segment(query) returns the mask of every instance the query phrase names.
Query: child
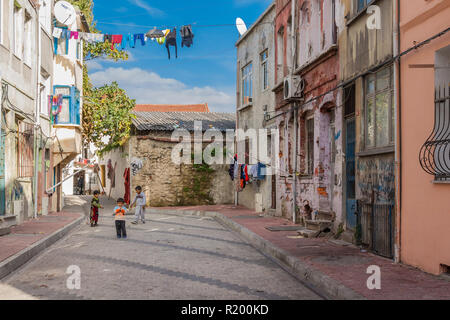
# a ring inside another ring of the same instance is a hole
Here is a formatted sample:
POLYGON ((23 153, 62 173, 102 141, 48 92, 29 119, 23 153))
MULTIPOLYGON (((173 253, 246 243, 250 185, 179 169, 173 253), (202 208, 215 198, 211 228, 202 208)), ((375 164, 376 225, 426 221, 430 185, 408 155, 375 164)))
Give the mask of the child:
POLYGON ((124 205, 124 199, 120 198, 117 201, 117 205, 114 209, 113 217, 114 215, 115 217, 115 224, 117 233, 117 237, 118 239, 122 238, 126 240, 127 236, 125 224, 125 215, 127 211, 126 207, 124 205))
POLYGON ((136 194, 135 198, 130 206, 130 208, 132 208, 134 204, 136 206, 135 215, 135 220, 130 223, 134 224, 137 224, 140 217, 142 223, 146 224, 145 223, 145 214, 146 202, 146 198, 144 193, 142 193, 142 187, 138 185, 135 189, 137 194, 136 194))
POLYGON ((94 196, 91 202, 91 206, 90 221, 91 227, 97 226, 99 213, 99 208, 103 208, 104 207, 100 205, 99 196, 100 193, 97 189, 93 194, 94 196))

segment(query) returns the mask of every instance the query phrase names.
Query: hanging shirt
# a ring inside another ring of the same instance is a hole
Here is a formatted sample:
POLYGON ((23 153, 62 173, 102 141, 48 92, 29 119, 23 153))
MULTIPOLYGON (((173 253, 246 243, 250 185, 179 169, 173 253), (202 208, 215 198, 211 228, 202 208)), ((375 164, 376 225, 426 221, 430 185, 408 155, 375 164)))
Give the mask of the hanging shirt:
POLYGON ((180 32, 182 39, 182 44, 181 42, 182 47, 187 46, 185 47, 190 47, 193 43, 194 34, 193 34, 192 30, 191 25, 187 25, 189 26, 183 26, 180 31, 180 32))
POLYGON ((121 44, 122 42, 122 40, 123 36, 121 35, 112 35, 111 40, 111 50, 114 50, 115 44, 121 44))
POLYGON ((70 34, 70 39, 75 38, 73 39, 78 39, 79 37, 79 33, 76 31, 71 31, 70 34))

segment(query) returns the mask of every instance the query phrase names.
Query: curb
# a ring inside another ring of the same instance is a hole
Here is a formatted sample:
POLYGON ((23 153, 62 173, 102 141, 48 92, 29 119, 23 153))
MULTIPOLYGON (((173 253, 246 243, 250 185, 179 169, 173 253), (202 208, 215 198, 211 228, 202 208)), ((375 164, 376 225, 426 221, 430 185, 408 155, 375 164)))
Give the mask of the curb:
POLYGON ((206 216, 215 218, 218 222, 222 224, 243 236, 252 246, 266 254, 280 264, 288 269, 292 273, 302 281, 312 286, 329 299, 348 300, 366 300, 366 298, 358 293, 311 266, 297 258, 291 255, 286 251, 274 245, 248 229, 218 212, 212 211, 200 211, 188 210, 184 211, 176 210, 166 210, 150 209, 150 212, 157 213, 162 213, 182 216, 183 215, 206 216))
POLYGON ((56 231, 49 236, 38 241, 34 243, 30 246, 26 248, 5 260, 0 263, 0 280, 16 270, 27 262, 35 256, 62 238, 66 235, 73 229, 80 224, 86 218, 82 214, 79 218, 67 225, 56 231))

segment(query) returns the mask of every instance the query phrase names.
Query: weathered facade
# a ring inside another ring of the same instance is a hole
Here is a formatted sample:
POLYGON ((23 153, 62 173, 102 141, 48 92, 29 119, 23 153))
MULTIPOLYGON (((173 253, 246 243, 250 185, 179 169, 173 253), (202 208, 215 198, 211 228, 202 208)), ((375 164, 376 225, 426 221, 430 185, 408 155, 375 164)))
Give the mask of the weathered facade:
MULTIPOLYGON (((236 42, 238 67, 237 72, 237 128, 243 130, 254 129, 257 133, 261 129, 267 129, 267 147, 267 156, 273 158, 271 129, 276 129, 275 121, 266 121, 275 112, 274 94, 271 90, 275 80, 275 63, 274 29, 273 24, 275 16, 275 3, 272 3, 246 33, 236 42)), ((276 199, 273 188, 275 176, 269 175, 263 180, 259 180, 247 185, 238 195, 238 203, 259 212, 274 212, 276 208, 276 199)), ((262 160, 257 157, 247 160, 253 165, 262 160)), ((259 141, 251 141, 246 145, 250 148, 252 143, 258 144, 258 152, 261 147, 259 141)), ((240 159, 240 163, 244 163, 246 159, 240 159)), ((251 150, 244 150, 249 154, 251 150)), ((268 166, 272 163, 264 163, 268 166)))
POLYGON ((400 6, 400 51, 403 52, 434 37, 432 41, 428 42, 404 56, 400 60, 400 79, 401 123, 397 122, 400 130, 401 146, 400 152, 402 165, 401 176, 401 205, 399 209, 401 230, 400 237, 400 257, 401 261, 434 274, 450 274, 450 200, 449 196, 450 188, 450 73, 450 32, 449 28, 450 2, 442 0, 432 1, 414 1, 402 0, 400 6), (441 36, 437 36, 445 31, 441 36))
POLYGON ((343 101, 344 113, 344 153, 346 157, 346 169, 344 177, 344 210, 346 218, 346 229, 357 231, 356 235, 362 243, 369 246, 373 251, 388 257, 394 257, 395 203, 395 124, 394 67, 393 63, 394 49, 394 20, 394 0, 367 1, 343 0, 343 13, 346 18, 346 31, 339 34, 340 81, 345 84, 343 101), (371 4, 380 9, 371 15, 366 12, 371 4), (368 19, 375 19, 376 24, 369 28, 368 19))
MULTIPOLYGON (((234 202, 234 185, 228 173, 229 164, 193 165, 191 157, 195 150, 191 143, 191 151, 186 149, 175 151, 188 154, 189 164, 183 163, 176 164, 172 159, 173 150, 179 143, 179 136, 171 137, 175 129, 185 129, 192 143, 199 140, 193 135, 194 121, 202 121, 203 130, 214 128, 223 133, 223 145, 225 149, 225 130, 235 130, 235 116, 231 114, 186 112, 135 112, 137 117, 133 122, 133 133, 126 145, 122 148, 106 154, 100 160, 101 172, 101 178, 104 182, 106 192, 114 198, 124 197, 127 192, 133 198, 135 186, 142 186, 143 190, 147 197, 148 205, 153 207, 191 205, 226 204, 234 202), (109 159, 113 170, 115 167, 115 185, 112 189, 108 166, 109 159), (128 191, 126 188, 124 174, 126 169, 129 169, 128 191)), ((205 147, 211 140, 199 141, 205 147)), ((230 139, 229 144, 233 145, 233 138, 230 139)), ((213 142, 221 142, 219 138, 213 142)))
POLYGON ((276 84, 273 90, 276 95, 276 113, 275 118, 280 136, 279 144, 280 172, 277 181, 277 196, 280 203, 280 215, 298 220, 302 217, 305 222, 315 217, 329 224, 332 220, 336 221, 335 227, 342 222, 342 173, 343 169, 342 160, 342 91, 338 87, 339 82, 338 35, 343 29, 340 17, 340 3, 336 1, 277 1, 276 36, 276 59, 277 63, 276 84), (286 81, 290 78, 297 79, 295 98, 286 97, 286 81))
POLYGON ((50 21, 52 1, 44 1, 43 5, 39 6, 36 1, 12 1, 2 0, 0 8, 0 45, 1 115, 2 136, 0 140, 0 213, 2 220, 0 227, 10 226, 38 214, 47 214, 49 210, 48 199, 44 186, 51 180, 50 164, 47 160, 52 145, 48 112, 48 100, 47 96, 50 92, 52 83, 52 61, 50 33, 51 26, 46 22, 50 21))

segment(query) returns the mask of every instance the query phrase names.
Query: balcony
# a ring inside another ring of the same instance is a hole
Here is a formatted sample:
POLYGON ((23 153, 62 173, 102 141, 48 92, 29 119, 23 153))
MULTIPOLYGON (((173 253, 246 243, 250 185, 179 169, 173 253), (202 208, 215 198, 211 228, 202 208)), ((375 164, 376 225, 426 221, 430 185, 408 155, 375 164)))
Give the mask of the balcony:
POLYGON ((59 163, 65 164, 74 159, 77 155, 81 153, 82 147, 82 143, 80 115, 80 92, 75 86, 54 86, 54 94, 51 105, 52 125, 56 138, 53 145, 54 163, 55 165, 59 163))

